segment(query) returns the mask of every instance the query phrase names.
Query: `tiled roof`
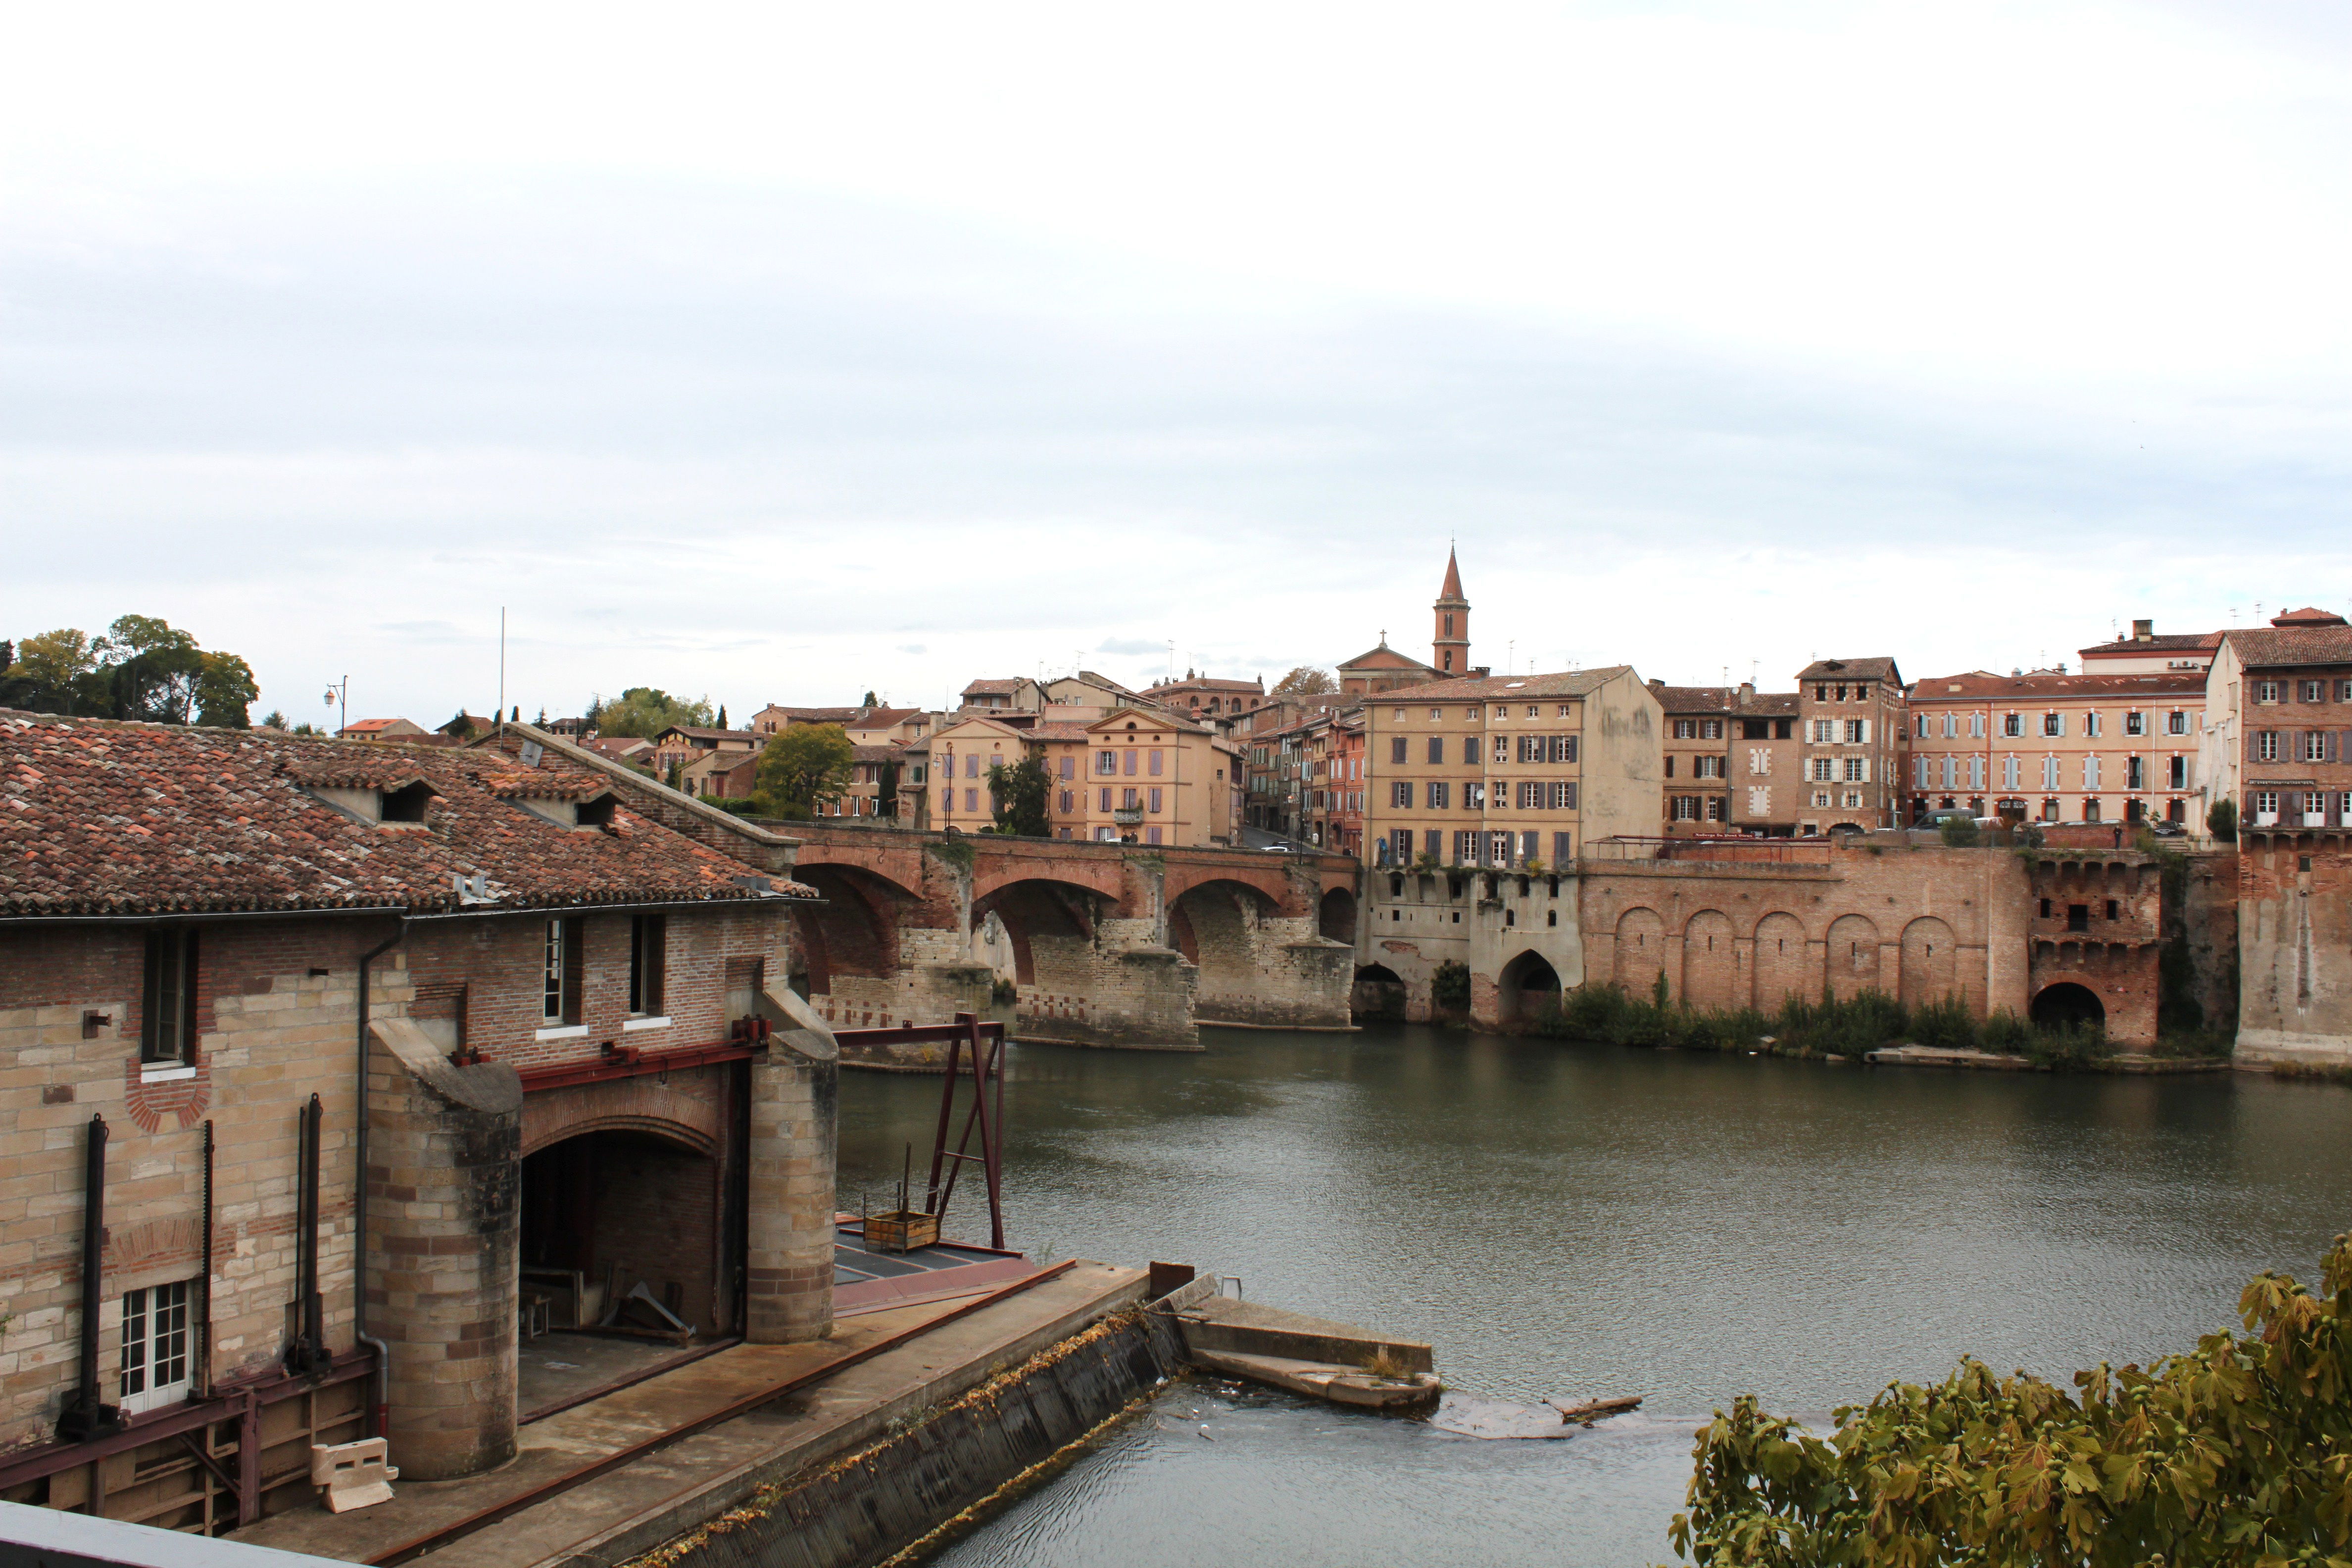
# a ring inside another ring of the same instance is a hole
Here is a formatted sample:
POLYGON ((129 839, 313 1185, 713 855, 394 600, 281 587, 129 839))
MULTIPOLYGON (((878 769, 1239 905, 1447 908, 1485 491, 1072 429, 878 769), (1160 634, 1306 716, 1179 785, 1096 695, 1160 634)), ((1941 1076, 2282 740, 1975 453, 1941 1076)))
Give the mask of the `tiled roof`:
POLYGON ((1630 666, 1614 666, 1578 671, 1479 678, 1475 677, 1421 684, 1401 691, 1381 694, 1380 701, 1439 702, 1480 700, 1584 696, 1619 676, 1632 673, 1630 666))
POLYGON ((855 761, 860 763, 887 763, 903 760, 905 753, 904 748, 889 744, 858 744, 852 747, 855 761))
POLYGON ((706 742, 740 742, 756 745, 762 740, 757 732, 748 730, 724 729, 684 726, 669 726, 659 733, 664 736, 675 734, 692 741, 706 742))
MULTIPOLYGON (((514 803, 517 795, 575 798, 606 790, 606 781, 566 768, 524 769, 511 752, 297 738, 278 733, 71 720, 0 710, 0 913, 18 917, 370 908, 427 913, 458 907, 454 877, 487 876, 492 906, 510 909, 643 902, 739 901, 764 898, 741 864, 619 806, 605 828, 564 828, 514 803), (425 826, 370 826, 307 793, 300 780, 364 780, 312 786, 366 788, 420 779, 435 792, 425 826)), ((813 898, 813 889, 771 877, 772 894, 813 898)))
POLYGON ((2352 626, 2324 626, 2308 627, 2275 627, 2230 631, 2224 634, 2243 665, 2251 668, 2352 662, 2352 626))
POLYGON ((1432 669, 1435 668, 1410 655, 1382 643, 1370 649, 1342 662, 1337 668, 1342 670, 1353 668, 1387 668, 1432 669))
POLYGON ((1086 724, 1068 722, 1041 722, 1023 732, 1031 739, 1083 742, 1089 739, 1089 731, 1086 724))
POLYGON ((593 739, 577 742, 583 748, 614 760, 625 760, 640 752, 652 750, 651 742, 636 737, 599 737, 593 739))
POLYGON ((1921 679, 1910 688, 1910 700, 1916 704, 1958 700, 2039 698, 2201 697, 2207 678, 2200 671, 2168 671, 2119 674, 2000 676, 1982 670, 1921 679))
POLYGON ((789 721, 848 724, 856 721, 866 715, 878 710, 857 706, 841 707, 791 707, 771 703, 752 717, 757 719, 779 714, 789 721))
POLYGON ((972 680, 960 694, 966 697, 977 695, 1010 695, 1018 686, 1018 678, 1007 679, 984 679, 972 680))
POLYGON ((2214 631, 2196 634, 2161 634, 2141 638, 2123 638, 2078 649, 2080 656, 2085 658, 2105 656, 2116 656, 2188 650, 2210 650, 2219 646, 2222 633, 2214 631))
POLYGON ((1896 681, 1900 679, 1895 659, 1891 655, 1842 659, 1834 658, 1817 660, 1800 672, 1797 679, 1801 680, 1854 679, 1896 681))
POLYGON ((855 716, 845 722, 856 728, 884 728, 894 727, 921 714, 922 709, 876 707, 853 710, 855 716))
POLYGON ((1157 682, 1146 688, 1141 695, 1148 696, 1161 695, 1193 689, 1207 691, 1237 691, 1255 694, 1262 692, 1262 687, 1255 681, 1202 676, 1157 682))
POLYGON ((1738 705, 1735 710, 1738 715, 1748 717, 1793 716, 1800 712, 1801 694, 1797 692, 1775 693, 1758 692, 1748 700, 1738 705))
POLYGON ((1663 710, 1668 714, 1697 712, 1727 713, 1738 703, 1738 687, 1677 687, 1652 683, 1651 689, 1659 700, 1663 710))
POLYGON ((387 731, 397 725, 409 724, 412 729, 422 730, 422 726, 415 726, 402 718, 363 720, 352 722, 342 727, 341 733, 356 735, 372 734, 387 731))

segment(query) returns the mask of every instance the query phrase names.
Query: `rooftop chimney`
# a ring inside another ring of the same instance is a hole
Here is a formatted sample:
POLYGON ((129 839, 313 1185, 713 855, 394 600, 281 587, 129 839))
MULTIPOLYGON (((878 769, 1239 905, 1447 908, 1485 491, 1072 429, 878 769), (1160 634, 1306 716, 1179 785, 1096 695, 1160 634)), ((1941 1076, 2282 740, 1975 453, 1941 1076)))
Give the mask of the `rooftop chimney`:
POLYGON ((2133 620, 2133 641, 2153 641, 2153 621, 2148 618, 2140 618, 2133 620))

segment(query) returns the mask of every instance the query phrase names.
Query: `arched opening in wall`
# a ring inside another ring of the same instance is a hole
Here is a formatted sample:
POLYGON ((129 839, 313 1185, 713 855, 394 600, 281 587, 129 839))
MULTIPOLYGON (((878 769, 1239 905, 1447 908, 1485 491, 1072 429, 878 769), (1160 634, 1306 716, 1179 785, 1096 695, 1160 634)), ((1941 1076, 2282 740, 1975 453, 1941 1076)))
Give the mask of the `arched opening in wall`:
POLYGON ((1350 943, 1356 940, 1357 900, 1353 891, 1343 888, 1335 888, 1327 891, 1321 899, 1318 912, 1318 933, 1327 939, 1350 943))
POLYGON ((550 1328, 585 1327, 614 1319, 634 1327, 660 1327, 660 1315, 622 1303, 640 1285, 670 1312, 705 1336, 732 1328, 733 1302, 720 1297, 723 1198, 716 1153, 689 1132, 620 1120, 577 1134, 525 1156, 520 1172, 520 1287, 525 1295, 545 1296, 550 1328))
POLYGON ((1952 997, 1959 991, 1954 934, 1945 921, 1933 917, 1924 917, 1912 921, 1904 928, 1901 953, 1900 998, 1906 1008, 1915 1010, 1952 997))
POLYGON ((1199 969, 1195 1012, 1201 1019, 1248 1016, 1262 984, 1259 922, 1276 907, 1259 889, 1236 881, 1215 880, 1187 889, 1170 908, 1171 940, 1199 969))
POLYGON ((1497 978, 1497 1011, 1504 1024, 1527 1024, 1558 1006, 1561 990, 1559 976, 1549 962, 1533 950, 1521 952, 1504 966, 1497 978))
POLYGON ((1612 984, 1632 996, 1645 999, 1653 994, 1655 981, 1662 972, 1665 944, 1664 921, 1656 910, 1643 907, 1624 910, 1617 922, 1612 967, 1612 984))
POLYGON ((1755 1006, 1768 1013, 1776 1013, 1790 996, 1816 1000, 1818 987, 1807 984, 1807 944, 1802 922, 1787 912, 1774 912, 1764 917, 1758 924, 1753 945, 1752 989, 1755 1006))
POLYGON ((1835 998, 1848 1001, 1866 991, 1882 991, 1879 934, 1874 922, 1865 916, 1845 915, 1833 921, 1828 933, 1825 960, 1828 987, 1835 998))
POLYGON ((816 889, 825 900, 822 907, 794 910, 811 994, 821 997, 834 994, 835 980, 846 977, 886 979, 896 977, 898 964, 895 885, 851 868, 821 864, 795 869, 794 876, 816 889))
POLYGON ((1738 1005, 1746 1001, 1742 982, 1746 980, 1731 920, 1721 911, 1709 910, 1694 914, 1686 924, 1683 947, 1683 984, 1680 994, 1694 1006, 1719 1009, 1738 1005))
POLYGON ((2053 1027, 2105 1024, 2105 1006, 2095 991, 2076 982, 2058 982, 2047 986, 2035 995, 2031 1005, 2031 1019, 2034 1025, 2053 1027))
POLYGON ((1384 964, 1359 965, 1355 972, 1350 1001, 1351 1015, 1356 1021, 1401 1020, 1405 1016, 1407 988, 1401 977, 1384 964))

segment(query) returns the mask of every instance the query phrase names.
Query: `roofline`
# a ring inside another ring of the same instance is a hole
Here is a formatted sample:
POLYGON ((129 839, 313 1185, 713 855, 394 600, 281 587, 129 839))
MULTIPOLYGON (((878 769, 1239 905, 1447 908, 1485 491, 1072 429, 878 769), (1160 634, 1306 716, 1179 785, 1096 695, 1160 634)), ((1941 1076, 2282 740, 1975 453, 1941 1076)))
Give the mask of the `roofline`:
POLYGON ((771 892, 744 898, 662 899, 589 904, 479 904, 451 910, 417 911, 413 906, 391 905, 310 907, 288 910, 194 910, 140 914, 0 915, 0 927, 79 924, 100 925, 184 924, 194 921, 273 920, 374 916, 414 923, 501 916, 574 914, 631 910, 783 906, 805 908, 826 904, 824 899, 771 892))
MULTIPOLYGON (((719 809, 685 792, 669 789, 667 785, 617 761, 598 754, 569 740, 523 721, 508 721, 503 727, 553 750, 641 793, 659 789, 670 803, 681 805, 708 822, 718 825, 763 846, 783 848, 797 848, 802 839, 771 832, 719 809)), ((495 735, 475 742, 478 746, 496 741, 495 735)))

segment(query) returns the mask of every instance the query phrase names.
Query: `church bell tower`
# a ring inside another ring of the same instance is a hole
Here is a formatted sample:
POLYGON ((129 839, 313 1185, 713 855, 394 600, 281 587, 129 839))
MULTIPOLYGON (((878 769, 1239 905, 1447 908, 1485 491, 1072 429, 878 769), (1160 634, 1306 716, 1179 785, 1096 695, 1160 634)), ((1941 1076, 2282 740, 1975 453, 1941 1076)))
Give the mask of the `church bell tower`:
POLYGON ((1433 606, 1434 621, 1433 664, 1446 678, 1459 678, 1470 673, 1469 605, 1464 596, 1456 561, 1451 546, 1442 590, 1433 606))

